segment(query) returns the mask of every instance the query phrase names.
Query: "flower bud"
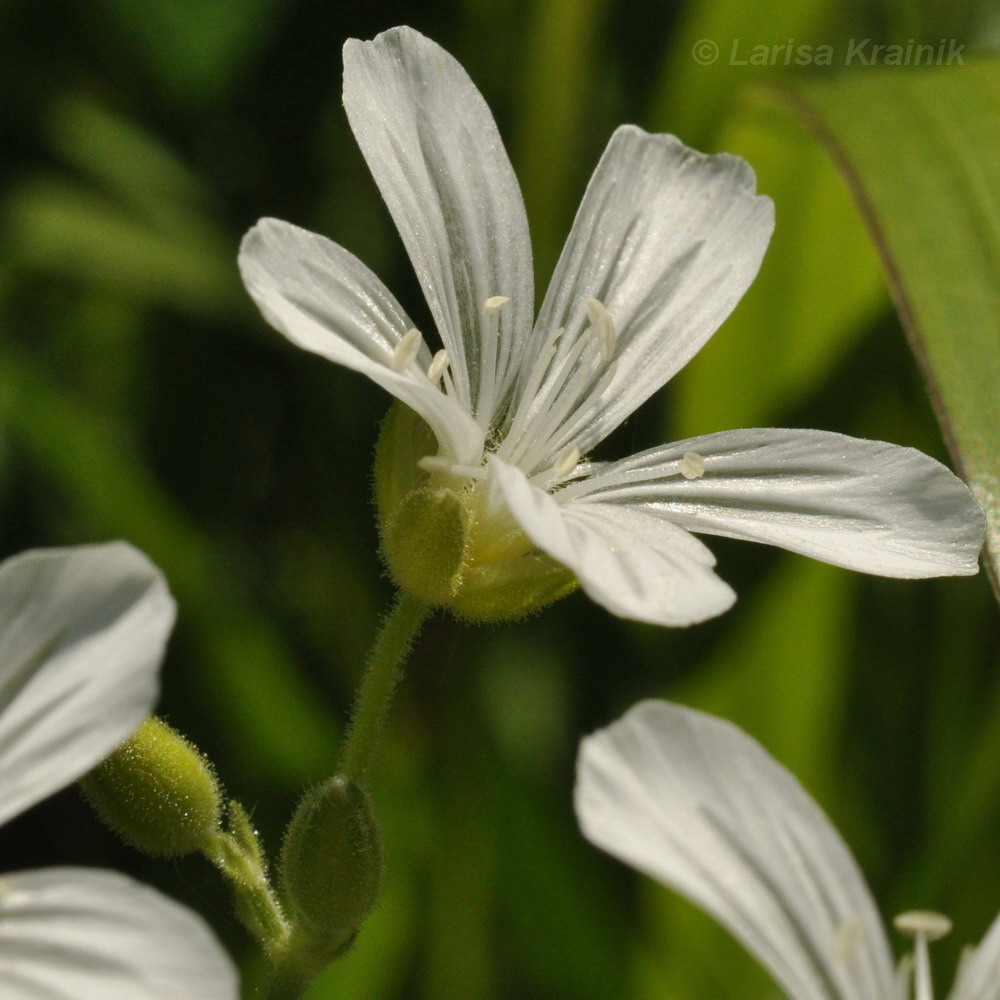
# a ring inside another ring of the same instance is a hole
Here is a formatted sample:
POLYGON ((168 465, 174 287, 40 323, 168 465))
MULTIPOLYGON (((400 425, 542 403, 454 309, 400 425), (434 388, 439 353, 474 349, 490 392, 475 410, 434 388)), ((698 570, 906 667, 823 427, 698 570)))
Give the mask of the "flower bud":
POLYGON ((211 843, 220 828, 221 803, 219 786, 210 763, 193 745, 159 718, 149 717, 138 731, 81 781, 83 792, 104 823, 131 845, 151 855, 173 857, 201 851, 211 843))
POLYGON ((281 852, 280 877, 294 924, 309 936, 326 939, 355 930, 374 906, 381 888, 383 872, 382 842, 373 805, 367 792, 351 779, 339 774, 304 796, 287 830, 281 852))

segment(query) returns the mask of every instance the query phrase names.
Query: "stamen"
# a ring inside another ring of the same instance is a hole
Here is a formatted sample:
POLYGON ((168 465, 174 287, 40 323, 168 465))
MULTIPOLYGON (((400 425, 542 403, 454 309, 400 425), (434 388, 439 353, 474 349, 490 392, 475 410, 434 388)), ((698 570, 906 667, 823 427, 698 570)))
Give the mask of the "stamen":
POLYGON ((557 442, 550 438, 546 443, 546 447, 551 446, 550 450, 554 450, 562 440, 572 439, 583 430, 592 412, 599 407, 602 397, 617 375, 617 361, 608 366, 600 380, 596 383, 584 401, 577 406, 571 418, 566 420, 559 429, 559 436, 557 442))
POLYGON ((552 470, 557 479, 563 479, 575 469, 580 459, 580 450, 573 444, 569 445, 561 452, 553 466, 552 470))
POLYGON ((594 298, 586 298, 583 303, 592 326, 602 345, 602 356, 605 361, 611 361, 617 342, 617 332, 615 323, 613 318, 601 302, 594 298))
POLYGON ((452 467, 452 463, 443 456, 425 456, 417 461, 418 467, 424 471, 432 474, 437 473, 449 473, 452 467))
POLYGON ((484 321, 480 363, 480 371, 481 377, 476 408, 476 418, 485 429, 493 414, 494 400, 498 378, 499 357, 498 356, 500 312, 509 301, 508 297, 496 295, 486 299, 483 308, 484 321))
POLYGON ((550 363, 556 352, 556 344, 566 328, 560 327, 550 334, 535 360, 528 378, 523 389, 520 402, 504 442, 509 446, 503 450, 509 453, 509 449, 516 443, 529 416, 532 406, 550 363))
POLYGON ((581 336, 559 363, 547 376, 536 397, 521 439, 515 445, 512 451, 512 457, 517 464, 529 462, 525 449, 538 460, 548 441, 593 377, 595 358, 583 359, 584 353, 593 343, 587 338, 581 336), (571 379, 570 374, 578 362, 579 366, 571 379))
POLYGON ((417 462, 418 467, 431 474, 443 474, 461 478, 484 479, 486 474, 485 468, 481 466, 477 467, 460 464, 454 464, 442 456, 425 456, 417 462))
POLYGON ((703 458, 698 454, 694 452, 685 452, 678 463, 678 468, 682 476, 688 480, 694 480, 702 477, 705 473, 705 466, 703 458))
POLYGON ((894 923, 897 929, 916 938, 914 953, 914 1000, 933 1000, 933 991, 928 946, 928 942, 940 939, 949 933, 953 924, 949 919, 941 914, 930 911, 908 911, 896 917, 894 923))
POLYGON ((427 377, 433 383, 437 382, 443 375, 450 364, 450 359, 446 349, 440 349, 434 356, 427 370, 427 377))
POLYGON ((411 328, 400 340, 394 350, 390 365, 392 371, 400 373, 408 369, 416 358, 422 345, 422 338, 420 332, 415 328, 411 328))
POLYGON ((907 953, 901 957, 897 964, 895 971, 896 995, 904 1000, 910 996, 910 985, 912 980, 914 967, 914 960, 912 954, 907 953))

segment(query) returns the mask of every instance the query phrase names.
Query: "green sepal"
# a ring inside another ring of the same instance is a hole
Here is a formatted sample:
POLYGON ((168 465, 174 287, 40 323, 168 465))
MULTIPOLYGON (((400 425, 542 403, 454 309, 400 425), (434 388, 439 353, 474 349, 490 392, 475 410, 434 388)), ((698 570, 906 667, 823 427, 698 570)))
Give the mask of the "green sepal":
POLYGON ((192 744, 159 718, 149 717, 139 730, 80 782, 85 795, 103 822, 134 847, 154 856, 176 857, 205 850, 215 839, 220 829, 221 809, 220 789, 211 764, 192 744))
POLYGON ((410 492, 398 506, 383 532, 382 553, 394 581, 404 591, 432 605, 447 604, 460 586, 467 544, 468 511, 455 492, 448 488, 436 489, 421 487, 410 492))
POLYGON ((467 568, 463 574, 461 587, 449 603, 449 609, 458 617, 469 622, 492 623, 520 619, 573 592, 579 584, 572 572, 538 551, 501 562, 484 563, 467 568))
POLYGON ((438 450, 436 438, 427 423, 409 407, 397 401, 393 404, 382 423, 376 449, 373 474, 375 499, 380 533, 384 534, 385 528, 407 495, 426 482, 428 476, 417 464, 423 457, 436 454, 438 450))
POLYGON ((343 940, 353 934, 376 903, 382 884, 384 864, 382 842, 373 804, 368 793, 354 781, 339 774, 306 794, 299 804, 286 832, 281 854, 280 878, 295 934, 319 943, 343 940))

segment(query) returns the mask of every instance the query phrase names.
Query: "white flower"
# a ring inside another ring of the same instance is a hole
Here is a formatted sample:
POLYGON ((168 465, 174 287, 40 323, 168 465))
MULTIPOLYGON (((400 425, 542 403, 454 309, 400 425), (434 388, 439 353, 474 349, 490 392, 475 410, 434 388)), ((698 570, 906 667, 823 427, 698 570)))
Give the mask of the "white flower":
MULTIPOLYGON (((0 564, 0 823, 6 822, 83 775, 128 737, 149 713, 158 694, 158 669, 174 617, 174 605, 161 574, 142 554, 121 542, 104 545, 28 552, 0 564)), ((78 868, 51 868, 0 875, 0 995, 9 1000, 234 1000, 239 995, 234 969, 212 934, 195 913, 118 873, 78 868)))
MULTIPOLYGON (((666 702, 646 701, 634 707, 620 721, 582 741, 577 770, 576 809, 583 832, 592 843, 688 897, 728 928, 769 971, 791 1000, 905 1000, 912 976, 915 1000, 933 1000, 927 944, 951 929, 947 917, 918 910, 897 916, 896 928, 916 938, 915 954, 896 971, 883 923, 854 859, 832 825, 791 774, 750 737, 729 722, 666 702)), ((1000 917, 979 946, 964 958, 949 1000, 1000 1000, 1000 917)))
MULTIPOLYGON (((816 431, 762 429, 718 433, 663 446, 611 464, 590 462, 589 452, 685 365, 726 318, 755 277, 773 228, 773 203, 755 193, 754 172, 739 157, 696 153, 670 135, 650 135, 633 125, 618 128, 594 172, 536 321, 530 243, 522 196, 489 109, 462 67, 440 47, 408 27, 344 45, 344 102, 350 123, 415 267, 443 346, 434 355, 392 294, 366 266, 339 245, 283 222, 265 218, 246 235, 239 258, 245 285, 268 321, 299 346, 365 374, 423 417, 437 438, 437 452, 420 461, 432 484, 464 496, 476 530, 508 535, 511 516, 532 545, 571 570, 589 595, 617 615, 665 625, 685 625, 719 614, 731 605, 735 594, 713 571, 714 557, 691 531, 762 541, 864 572, 911 578, 976 572, 985 519, 966 487, 943 466, 913 450, 816 431)), ((469 545, 473 564, 492 546, 469 545)))

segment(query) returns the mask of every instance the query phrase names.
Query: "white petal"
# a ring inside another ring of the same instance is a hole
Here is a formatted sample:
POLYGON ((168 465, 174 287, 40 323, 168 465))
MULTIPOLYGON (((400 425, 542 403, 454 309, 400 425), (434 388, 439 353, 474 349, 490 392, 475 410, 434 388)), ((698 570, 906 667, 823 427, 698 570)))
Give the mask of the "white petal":
POLYGON ((458 395, 467 406, 474 406, 482 389, 485 398, 479 419, 486 427, 514 374, 511 364, 511 345, 530 336, 534 306, 531 250, 526 217, 519 187, 488 106, 460 64, 442 48, 409 27, 386 30, 369 43, 350 39, 344 46, 344 102, 351 127, 404 242, 451 360, 458 395), (510 298, 502 313, 501 339, 494 359, 484 348, 482 312, 486 300, 496 295, 510 298))
POLYGON ((422 346, 413 366, 401 372, 392 371, 393 351, 413 325, 384 284, 358 259, 330 240, 279 220, 263 219, 244 236, 238 261, 245 284, 267 321, 300 347, 362 373, 419 413, 433 429, 444 453, 461 464, 479 464, 483 435, 475 421, 459 404, 437 388, 425 375, 432 359, 426 344, 422 346))
POLYGON ((587 321, 583 299, 595 298, 607 309, 617 327, 616 376, 604 394, 604 409, 595 410, 574 441, 584 454, 676 373, 702 346, 737 304, 755 277, 773 229, 773 206, 769 198, 755 195, 755 175, 743 160, 727 154, 708 156, 687 148, 672 135, 651 135, 632 125, 616 130, 590 182, 540 312, 537 327, 543 332, 565 327, 561 350, 568 350, 587 321))
POLYGON ((661 517, 617 505, 597 503, 558 504, 552 496, 531 484, 520 470, 493 457, 489 468, 512 515, 537 547, 573 571, 587 595, 617 616, 660 625, 681 626, 693 624, 727 611, 735 599, 733 591, 711 570, 715 560, 709 550, 691 535, 661 517))
POLYGON ((664 702, 646 701, 636 706, 615 724, 583 741, 578 761, 575 806, 582 829, 591 842, 691 899, 721 922, 761 961, 793 1000, 885 1000, 894 997, 892 963, 884 929, 856 863, 835 830, 795 779, 746 734, 723 720, 664 702))
POLYGON ((232 964, 206 925, 191 911, 151 889, 113 872, 66 868, 54 868, 3 876, 0 886, 0 982, 3 996, 12 1000, 237 1000, 237 979, 232 964))
POLYGON ((158 693, 158 670, 176 612, 162 575, 145 556, 121 542, 74 548, 30 551, 0 564, 0 824, 83 775, 128 737, 151 711, 158 693))
POLYGON ((653 508, 688 530, 768 543, 855 570, 887 576, 908 578, 975 574, 985 526, 984 515, 965 484, 940 463, 914 449, 815 430, 754 429, 717 433, 664 446, 603 467, 597 475, 567 490, 568 495, 653 508), (704 475, 688 480, 678 473, 678 464, 686 452, 695 452, 704 466, 704 475))
POLYGON ((1000 917, 997 917, 979 946, 963 959, 949 1000, 1000 1000, 1000 917))

